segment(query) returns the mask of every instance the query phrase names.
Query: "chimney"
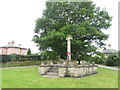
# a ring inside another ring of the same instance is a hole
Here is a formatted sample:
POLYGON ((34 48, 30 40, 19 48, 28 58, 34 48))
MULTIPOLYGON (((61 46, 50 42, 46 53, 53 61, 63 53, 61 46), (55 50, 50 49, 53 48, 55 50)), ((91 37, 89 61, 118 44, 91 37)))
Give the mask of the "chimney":
POLYGON ((109 49, 111 49, 111 44, 108 45, 109 49))
POLYGON ((15 43, 14 41, 11 42, 13 46, 15 43))
POLYGON ((21 47, 21 44, 18 44, 19 47, 21 47))
POLYGON ((8 42, 9 47, 11 44, 11 42, 8 42))

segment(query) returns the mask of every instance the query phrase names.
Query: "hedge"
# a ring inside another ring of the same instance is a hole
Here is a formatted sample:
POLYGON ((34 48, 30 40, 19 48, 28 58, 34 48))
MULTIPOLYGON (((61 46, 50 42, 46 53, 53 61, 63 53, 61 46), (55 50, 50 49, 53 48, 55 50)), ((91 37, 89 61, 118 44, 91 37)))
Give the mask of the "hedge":
POLYGON ((37 60, 41 60, 40 55, 0 55, 0 62, 4 62, 15 61, 28 61, 37 60))
POLYGON ((106 65, 111 66, 118 66, 120 61, 119 56, 118 58, 118 54, 115 54, 113 53, 109 55, 105 63, 106 65))

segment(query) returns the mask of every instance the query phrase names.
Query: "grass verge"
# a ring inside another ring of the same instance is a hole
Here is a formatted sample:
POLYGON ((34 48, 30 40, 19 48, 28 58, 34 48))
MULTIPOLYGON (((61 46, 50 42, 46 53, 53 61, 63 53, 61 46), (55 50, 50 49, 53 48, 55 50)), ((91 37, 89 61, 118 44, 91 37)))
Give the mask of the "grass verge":
POLYGON ((41 76, 38 72, 38 67, 27 67, 25 68, 16 68, 2 69, 2 88, 118 88, 118 71, 104 68, 98 67, 98 74, 93 75, 82 78, 75 78, 67 77, 61 78, 63 77, 57 78, 49 78, 41 77, 41 76))

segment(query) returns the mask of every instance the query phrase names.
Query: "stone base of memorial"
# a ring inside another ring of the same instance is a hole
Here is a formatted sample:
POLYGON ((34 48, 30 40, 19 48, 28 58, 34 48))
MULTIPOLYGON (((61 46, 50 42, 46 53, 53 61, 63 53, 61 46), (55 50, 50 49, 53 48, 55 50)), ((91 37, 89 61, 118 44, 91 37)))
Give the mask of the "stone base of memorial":
POLYGON ((51 64, 53 65, 40 65, 39 69, 39 73, 42 75, 47 75, 48 72, 57 73, 59 74, 56 74, 60 77, 81 77, 90 75, 98 73, 97 72, 97 66, 95 65, 90 64, 92 65, 71 65, 59 64, 61 65, 55 64, 51 64))

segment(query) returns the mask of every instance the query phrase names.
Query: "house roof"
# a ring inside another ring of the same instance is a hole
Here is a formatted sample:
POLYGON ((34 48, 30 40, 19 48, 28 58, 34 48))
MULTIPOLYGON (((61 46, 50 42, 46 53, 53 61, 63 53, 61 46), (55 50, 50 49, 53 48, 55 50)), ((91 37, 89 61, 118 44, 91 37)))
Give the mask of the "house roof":
POLYGON ((26 48, 22 48, 17 46, 13 46, 8 45, 4 46, 1 46, 0 48, 17 48, 24 49, 28 49, 26 48))
POLYGON ((103 53, 107 54, 114 53, 118 53, 118 51, 114 49, 106 49, 102 51, 103 53))

